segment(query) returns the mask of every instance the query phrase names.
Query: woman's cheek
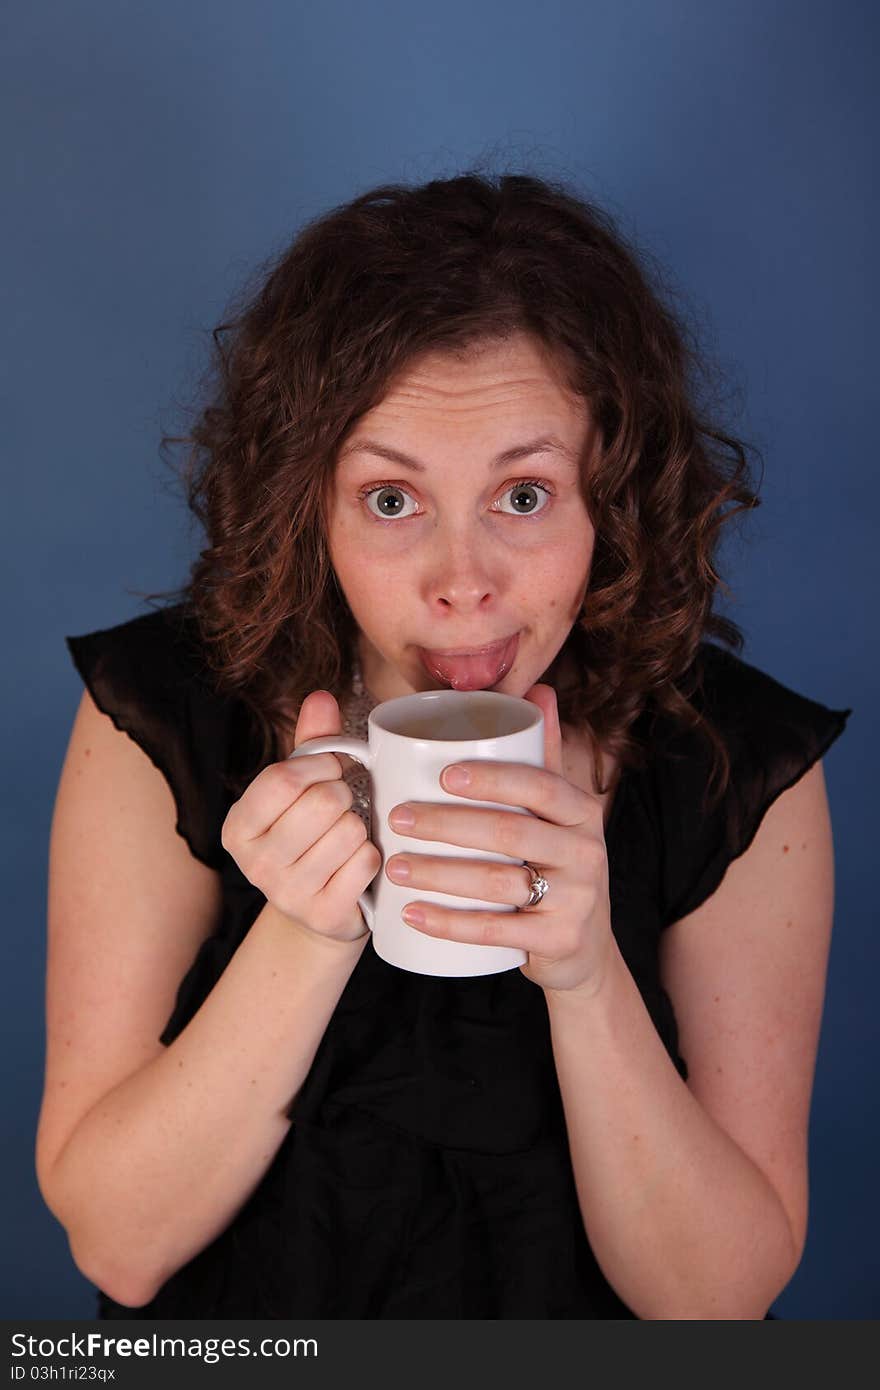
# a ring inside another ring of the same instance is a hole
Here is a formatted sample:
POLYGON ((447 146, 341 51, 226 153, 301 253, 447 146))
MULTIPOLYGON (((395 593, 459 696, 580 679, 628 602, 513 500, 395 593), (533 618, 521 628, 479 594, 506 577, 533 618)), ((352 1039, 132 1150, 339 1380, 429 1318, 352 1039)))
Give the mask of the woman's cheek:
POLYGON ((367 550, 380 551, 384 554, 407 554, 418 544, 418 533, 406 529, 402 522, 385 524, 379 523, 374 525, 366 524, 363 529, 363 545, 367 550))

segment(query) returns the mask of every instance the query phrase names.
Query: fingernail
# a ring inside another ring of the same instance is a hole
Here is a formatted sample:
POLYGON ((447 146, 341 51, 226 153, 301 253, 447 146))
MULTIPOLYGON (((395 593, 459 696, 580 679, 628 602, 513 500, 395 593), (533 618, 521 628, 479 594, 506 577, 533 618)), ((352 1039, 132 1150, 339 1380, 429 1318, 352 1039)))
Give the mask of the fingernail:
POLYGON ((408 880, 411 875, 411 868, 409 863, 405 858, 396 857, 388 862, 388 872, 393 879, 404 880, 408 880))
POLYGON ((416 925, 424 924, 425 920, 425 914, 423 910, 417 907, 407 906, 403 911, 402 915, 405 921, 411 924, 416 925))
POLYGON ((470 785, 471 779, 470 773, 464 768, 460 766, 455 765, 445 769, 442 778, 443 785, 448 789, 454 791, 463 790, 470 785))
POLYGON ((389 816, 389 824, 394 828, 403 828, 412 827, 415 823, 415 817, 413 812, 407 805, 403 805, 394 809, 389 816))

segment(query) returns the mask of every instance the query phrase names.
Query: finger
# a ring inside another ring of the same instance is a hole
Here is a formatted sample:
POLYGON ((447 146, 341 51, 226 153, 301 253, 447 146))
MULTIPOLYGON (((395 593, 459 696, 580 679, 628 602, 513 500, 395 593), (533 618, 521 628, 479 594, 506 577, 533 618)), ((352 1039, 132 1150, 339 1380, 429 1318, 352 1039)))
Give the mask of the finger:
MULTIPOLYGON (((301 704, 294 735, 294 749, 298 749, 305 743, 315 738, 342 734, 341 714, 338 703, 332 693, 326 690, 317 690, 307 695, 301 704)), ((350 768, 357 768, 358 764, 348 756, 343 754, 330 754, 338 770, 337 775, 342 776, 344 772, 350 768)))
POLYGON ((307 695, 301 703, 296 725, 293 748, 298 749, 303 743, 315 738, 342 733, 342 727, 339 706, 331 692, 324 690, 318 690, 307 695))
POLYGON ((390 828, 401 838, 442 842, 461 847, 483 850, 549 867, 562 867, 573 859, 584 842, 583 836, 572 842, 573 831, 569 827, 554 825, 526 813, 420 803, 404 803, 413 816, 413 825, 395 825, 389 816, 390 828))
POLYGON ((336 777, 309 787, 295 805, 288 808, 264 836, 267 857, 286 868, 297 864, 311 847, 335 827, 337 822, 345 816, 353 804, 353 792, 344 779, 336 777))
POLYGON ((463 798, 487 802, 496 802, 519 807, 558 825, 578 825, 587 820, 599 805, 598 800, 556 772, 523 764, 498 762, 491 760, 466 760, 443 769, 439 780, 443 789, 463 798), (465 787, 450 775, 452 768, 464 770, 470 779, 465 787))
POLYGON ((422 901, 414 901, 411 906, 420 914, 422 920, 416 921, 412 916, 409 905, 403 909, 403 917, 415 928, 432 937, 480 945, 493 945, 544 953, 552 952, 553 940, 548 930, 548 919, 532 912, 495 913, 488 911, 474 911, 452 908, 448 909, 422 901))
POLYGON ((544 717, 544 766, 551 771, 559 774, 563 772, 562 753, 562 739, 555 688, 547 684, 538 682, 523 697, 540 708, 544 717))
POLYGON ((345 811, 327 831, 317 837, 309 848, 296 859, 297 886, 307 898, 313 896, 324 889, 330 880, 337 872, 366 841, 366 831, 362 821, 354 812, 345 811))
POLYGON ((409 855, 395 854, 387 861, 385 873, 392 882, 414 890, 426 890, 493 903, 523 908, 530 897, 531 873, 524 865, 425 855, 409 855))
POLYGON ((270 830, 312 785, 342 779, 337 757, 331 753, 320 753, 312 756, 271 764, 262 770, 253 780, 241 799, 230 809, 227 819, 244 840, 252 840, 270 830))
POLYGON ((329 912, 342 910, 361 896, 373 880, 381 867, 381 854, 371 840, 365 840, 342 866, 329 877, 321 892, 329 912))

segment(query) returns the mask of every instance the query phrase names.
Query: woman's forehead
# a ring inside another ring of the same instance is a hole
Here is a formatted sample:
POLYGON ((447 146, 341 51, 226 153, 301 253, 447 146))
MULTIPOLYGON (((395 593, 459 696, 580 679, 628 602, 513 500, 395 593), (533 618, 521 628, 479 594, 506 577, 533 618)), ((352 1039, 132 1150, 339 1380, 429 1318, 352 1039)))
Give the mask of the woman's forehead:
POLYGON ((499 338, 480 338, 463 345, 443 345, 425 349, 411 357, 388 382, 383 400, 417 386, 422 390, 466 396, 496 382, 525 379, 551 384, 558 389, 568 390, 568 371, 571 365, 568 355, 561 349, 552 348, 533 334, 522 331, 499 338))
POLYGON ((380 437, 387 431, 393 436, 411 427, 463 430, 480 427, 503 430, 506 423, 529 422, 531 434, 572 436, 588 424, 590 412, 586 401, 569 388, 562 372, 526 346, 522 351, 485 351, 469 360, 445 352, 425 354, 395 376, 380 399, 353 424, 344 441, 342 454, 347 455, 369 437, 380 437))

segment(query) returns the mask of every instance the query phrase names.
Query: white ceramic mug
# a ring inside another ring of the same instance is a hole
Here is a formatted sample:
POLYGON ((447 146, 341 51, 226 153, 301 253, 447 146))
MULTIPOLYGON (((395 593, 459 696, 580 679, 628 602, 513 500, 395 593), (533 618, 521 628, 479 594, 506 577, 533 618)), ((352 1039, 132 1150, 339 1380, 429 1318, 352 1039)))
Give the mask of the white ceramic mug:
POLYGON ((479 976, 501 972, 525 964, 528 955, 522 949, 452 941, 429 936, 406 923, 400 914, 407 903, 420 900, 451 908, 516 912, 516 907, 394 884, 384 871, 389 857, 400 852, 516 863, 524 862, 499 853, 414 838, 392 831, 387 815, 395 806, 408 801, 499 808, 526 814, 525 809, 448 794, 440 784, 440 772, 451 763, 467 760, 488 760, 544 766, 544 719, 539 707, 526 700, 496 692, 443 690, 416 693, 383 702, 370 711, 367 742, 339 735, 310 739, 288 756, 295 757, 328 751, 345 754, 365 765, 371 780, 371 835, 382 855, 381 869, 359 902, 377 954, 390 964, 418 974, 455 977, 479 976))

